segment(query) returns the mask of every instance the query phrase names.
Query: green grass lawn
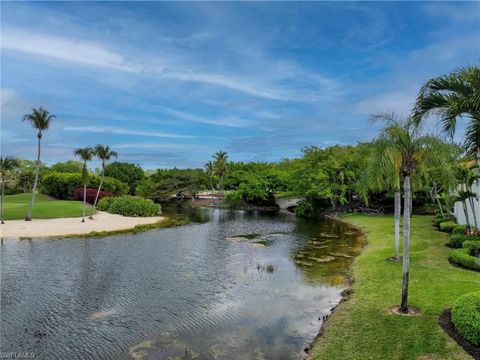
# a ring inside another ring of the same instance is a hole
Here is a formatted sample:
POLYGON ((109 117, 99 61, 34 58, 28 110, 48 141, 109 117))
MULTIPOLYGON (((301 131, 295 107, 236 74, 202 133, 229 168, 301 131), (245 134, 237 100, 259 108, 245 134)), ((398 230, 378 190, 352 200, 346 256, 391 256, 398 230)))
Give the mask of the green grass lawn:
MULTIPOLYGON (((42 194, 36 195, 33 211, 33 219, 44 219, 66 217, 78 217, 82 216, 83 207, 83 203, 79 201, 57 200, 42 194)), ((31 198, 31 194, 18 194, 14 195, 6 195, 4 201, 4 220, 24 219, 27 213, 28 208, 28 204, 31 198)), ((89 214, 89 209, 87 209, 87 214, 89 214)))
POLYGON ((390 359, 421 359, 425 360, 442 359, 472 359, 437 324, 437 319, 444 309, 449 308, 460 295, 480 289, 480 273, 453 267, 447 260, 453 250, 445 246, 446 234, 435 231, 431 224, 432 216, 413 216, 412 223, 410 284, 409 304, 420 309, 421 315, 417 317, 395 315, 388 313, 388 306, 400 304, 402 263, 384 261, 388 257, 393 256, 393 217, 382 216, 349 215, 346 220, 365 231, 368 244, 353 264, 353 294, 349 300, 339 305, 334 315, 329 318, 323 335, 316 342, 311 352, 313 359, 390 359))

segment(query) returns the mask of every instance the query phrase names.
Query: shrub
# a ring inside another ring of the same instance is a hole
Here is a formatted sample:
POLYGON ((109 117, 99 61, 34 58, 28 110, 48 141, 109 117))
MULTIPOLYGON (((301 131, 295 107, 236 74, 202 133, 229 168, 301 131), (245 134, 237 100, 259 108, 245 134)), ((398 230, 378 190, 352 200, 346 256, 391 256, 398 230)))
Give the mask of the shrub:
POLYGON ((115 198, 113 197, 106 197, 99 200, 99 202, 97 204, 97 209, 101 211, 108 211, 115 198))
POLYGON ((433 225, 438 228, 440 225, 440 223, 447 221, 455 221, 455 217, 451 215, 446 216, 442 216, 441 214, 437 215, 436 215, 432 221, 433 225))
POLYGON ((110 198, 105 198, 100 201, 99 206, 99 210, 105 210, 110 213, 119 214, 125 216, 143 217, 148 216, 155 216, 160 214, 161 210, 160 205, 156 204, 152 200, 137 197, 129 196, 120 196, 122 197, 110 198))
POLYGON ((456 225, 452 230, 452 234, 465 234, 467 230, 467 229, 466 225, 456 225))
MULTIPOLYGON (((94 204, 98 189, 91 188, 87 188, 86 191, 86 201, 91 204, 94 204)), ((73 199, 83 201, 83 197, 84 189, 83 187, 79 187, 74 193, 72 197, 73 199)), ((114 195, 112 192, 100 191, 98 198, 98 200, 99 200, 106 197, 113 197, 114 195)))
POLYGON ((470 240, 464 241, 463 246, 463 248, 468 249, 470 255, 478 257, 480 253, 480 238, 477 239, 479 240, 470 240))
POLYGON ((480 346, 480 291, 475 292, 464 295, 457 299, 452 308, 452 321, 457 332, 464 338, 475 346, 480 346))
POLYGON ((474 270, 480 271, 480 258, 470 255, 470 253, 469 249, 465 248, 460 248, 462 249, 457 249, 452 252, 452 255, 451 260, 456 264, 461 265, 467 268, 474 270))
MULTIPOLYGON (((53 172, 43 177, 42 184, 42 188, 43 192, 58 199, 67 199, 72 196, 77 189, 83 186, 82 177, 81 173, 65 173, 53 172)), ((128 193, 128 186, 113 178, 105 177, 102 187, 102 190, 113 193, 117 195, 122 195, 128 193)), ((92 174, 89 174, 89 179, 88 186, 92 188, 98 188, 101 178, 92 174)))
POLYGON ((480 237, 460 234, 453 234, 449 236, 448 241, 446 245, 453 248, 460 248, 462 247, 464 242, 468 240, 476 241, 480 241, 480 237))
POLYGON ((441 231, 448 232, 452 232, 453 230, 457 225, 454 221, 446 221, 441 223, 440 223, 439 227, 441 231))

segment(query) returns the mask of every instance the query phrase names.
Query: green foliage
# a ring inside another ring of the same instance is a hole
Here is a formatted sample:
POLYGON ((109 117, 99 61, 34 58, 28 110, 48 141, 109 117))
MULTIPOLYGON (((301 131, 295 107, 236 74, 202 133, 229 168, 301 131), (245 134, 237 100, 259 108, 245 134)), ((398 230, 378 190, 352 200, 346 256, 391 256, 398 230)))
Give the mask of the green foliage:
POLYGON ((455 221, 455 217, 450 215, 448 216, 436 215, 432 221, 432 222, 435 227, 439 228, 441 223, 447 221, 455 221))
POLYGON ((51 166, 50 169, 51 172, 68 173, 78 173, 82 172, 83 167, 83 163, 81 161, 75 160, 68 160, 70 161, 63 162, 59 162, 51 166))
POLYGON ((105 166, 105 175, 116 179, 128 185, 130 194, 134 195, 137 186, 145 177, 143 169, 139 166, 135 164, 126 162, 114 162, 105 166))
POLYGON ((101 199, 100 199, 97 204, 97 209, 101 211, 108 211, 113 202, 115 198, 113 197, 106 197, 101 199))
POLYGON ((201 169, 185 169, 183 170, 175 168, 173 169, 159 169, 153 174, 139 183, 136 190, 137 194, 143 197, 158 201, 164 201, 175 195, 193 196, 200 191, 208 189, 210 185, 210 180, 208 175, 201 169))
POLYGON ((467 226, 465 225, 455 225, 452 230, 452 234, 465 234, 467 229, 467 226))
MULTIPOLYGON (((54 172, 44 176, 42 183, 42 188, 43 192, 58 199, 68 199, 75 191, 77 189, 83 185, 82 173, 60 173, 54 172)), ((112 192, 119 196, 127 193, 128 189, 127 185, 113 178, 105 177, 102 187, 102 191, 112 192)), ((88 176, 88 186, 97 188, 102 178, 91 174, 90 173, 88 176)))
POLYGON ((475 256, 470 255, 470 253, 469 249, 465 248, 460 248, 462 249, 457 249, 452 252, 452 254, 451 259, 453 263, 463 266, 470 269, 480 271, 480 258, 475 256))
POLYGON ((460 335, 471 343, 476 346, 480 346, 480 291, 469 293, 460 297, 454 304, 452 308, 452 321, 456 330, 460 335))
POLYGON ((446 232, 452 232, 455 227, 457 226, 456 222, 452 221, 443 221, 445 222, 441 222, 439 226, 440 230, 446 232))
POLYGON ((111 213, 126 216, 140 217, 155 216, 159 215, 161 211, 160 205, 156 204, 152 200, 137 197, 129 196, 120 196, 122 197, 108 198, 101 199, 98 205, 98 209, 111 213))
POLYGON ((273 205, 275 199, 274 194, 278 191, 284 190, 284 185, 278 174, 265 171, 259 172, 242 172, 240 183, 237 189, 228 194, 227 199, 232 202, 243 201, 254 205, 265 206, 273 205))
POLYGON ((447 246, 454 248, 460 248, 462 247, 464 242, 470 240, 475 241, 479 239, 479 237, 462 234, 451 234, 448 239, 447 246))
POLYGON ((463 246, 463 248, 465 248, 469 250, 470 254, 474 256, 479 256, 475 254, 478 254, 480 251, 480 237, 476 237, 478 238, 474 240, 468 240, 464 241, 463 246))
POLYGON ((325 214, 329 206, 328 202, 324 199, 313 197, 308 197, 299 201, 294 211, 295 215, 299 217, 310 218, 317 218, 325 214))

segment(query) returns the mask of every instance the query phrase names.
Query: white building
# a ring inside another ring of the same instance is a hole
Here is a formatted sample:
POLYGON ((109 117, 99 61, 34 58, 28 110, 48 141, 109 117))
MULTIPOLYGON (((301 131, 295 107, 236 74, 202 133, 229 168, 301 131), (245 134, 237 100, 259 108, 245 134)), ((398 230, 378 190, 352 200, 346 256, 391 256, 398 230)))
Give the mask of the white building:
MULTIPOLYGON (((474 204, 477 221, 480 230, 480 186, 478 180, 472 187, 471 191, 477 194, 477 199, 473 198, 473 202, 474 204)), ((454 214, 459 224, 465 225, 466 223, 465 215, 462 203, 457 201, 454 206, 454 214)), ((469 201, 467 201, 467 206, 468 214, 471 226, 474 227, 473 212, 469 201)))

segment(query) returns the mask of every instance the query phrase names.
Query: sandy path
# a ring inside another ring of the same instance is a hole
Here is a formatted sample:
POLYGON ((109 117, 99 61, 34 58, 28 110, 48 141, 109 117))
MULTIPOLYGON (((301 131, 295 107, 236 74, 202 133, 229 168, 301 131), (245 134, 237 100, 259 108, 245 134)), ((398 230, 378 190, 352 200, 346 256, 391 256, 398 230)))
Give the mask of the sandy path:
POLYGON ((61 236, 87 234, 93 231, 110 231, 131 229, 138 225, 155 223, 164 219, 162 216, 152 217, 129 217, 103 212, 99 212, 94 216, 94 220, 86 219, 85 223, 81 223, 81 218, 34 219, 30 223, 23 220, 15 220, 5 221, 5 224, 0 225, 0 237, 5 238, 36 237, 61 236))

